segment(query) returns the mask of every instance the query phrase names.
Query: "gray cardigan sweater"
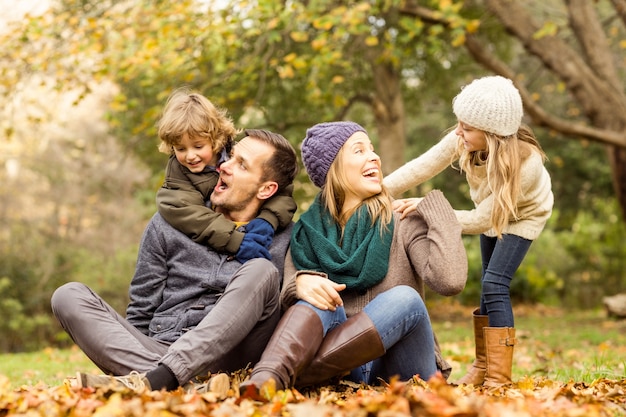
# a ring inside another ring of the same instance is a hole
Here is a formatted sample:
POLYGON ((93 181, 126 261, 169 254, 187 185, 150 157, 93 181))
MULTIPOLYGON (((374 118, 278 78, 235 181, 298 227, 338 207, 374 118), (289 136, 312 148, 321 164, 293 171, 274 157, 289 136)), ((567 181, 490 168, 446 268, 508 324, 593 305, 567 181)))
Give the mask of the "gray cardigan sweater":
MULTIPOLYGON (((127 308, 126 317, 128 321, 146 335, 165 342, 174 342, 186 331, 193 328, 211 311, 233 276, 242 264, 225 253, 220 253, 194 241, 170 225, 157 213, 152 218, 145 229, 141 242, 134 276, 129 287, 130 302, 127 308)), ((293 224, 275 234, 270 249, 273 264, 277 268, 281 281, 284 263, 293 224)))
MULTIPOLYGON (((440 190, 433 190, 417 205, 417 210, 404 219, 396 218, 390 254, 389 269, 383 281, 372 287, 364 294, 344 291, 340 293, 348 318, 362 310, 376 295, 398 285, 407 285, 415 288, 424 300, 425 296, 425 284, 441 295, 450 296, 458 294, 464 289, 467 278, 468 266, 466 253, 461 236, 461 226, 457 220, 454 211, 440 190)), ((312 271, 297 271, 289 252, 285 264, 284 282, 281 297, 282 308, 286 309, 297 301, 296 290, 296 278, 298 274, 312 271)), ((451 367, 442 357, 438 343, 435 336, 435 351, 438 367, 446 377, 450 374, 451 367)))

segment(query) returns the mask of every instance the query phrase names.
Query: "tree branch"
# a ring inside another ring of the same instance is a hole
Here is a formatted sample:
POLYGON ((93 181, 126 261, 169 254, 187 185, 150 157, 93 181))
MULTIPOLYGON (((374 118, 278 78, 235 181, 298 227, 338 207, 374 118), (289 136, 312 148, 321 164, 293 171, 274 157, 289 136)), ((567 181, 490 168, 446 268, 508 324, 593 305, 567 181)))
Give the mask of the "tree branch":
POLYGON ((496 74, 512 79, 520 92, 526 111, 536 125, 543 126, 553 129, 567 135, 576 136, 603 143, 626 147, 626 135, 610 130, 596 128, 580 123, 574 123, 570 120, 560 118, 550 114, 532 98, 532 94, 522 85, 515 81, 515 71, 513 70, 482 46, 474 36, 468 35, 465 46, 474 59, 483 66, 496 74))
MULTIPOLYGON (((527 51, 541 60, 547 68, 551 69, 554 74, 564 82, 592 124, 609 127, 608 123, 615 125, 615 114, 620 114, 618 126, 614 128, 621 131, 626 122, 626 101, 622 92, 606 78, 598 76, 576 51, 556 36, 535 36, 539 28, 526 10, 521 6, 522 2, 507 0, 485 0, 487 8, 494 13, 507 30, 522 43, 527 51), (613 115, 610 121, 605 120, 605 115, 613 115)), ((604 65, 613 65, 610 61, 604 65)))
POLYGON ((398 8, 399 13, 402 14, 418 18, 425 22, 436 24, 448 24, 448 23, 441 14, 436 12, 431 9, 421 6, 414 0, 408 0, 398 8))
POLYGON ((364 103, 372 107, 374 101, 372 95, 360 94, 355 94, 348 99, 348 103, 339 110, 335 116, 335 120, 344 120, 347 113, 348 113, 352 106, 359 102, 364 103))
POLYGON ((567 0, 568 14, 571 28, 580 45, 587 64, 600 78, 604 78, 615 86, 620 86, 621 91, 622 85, 615 69, 615 65, 612 64, 613 56, 608 46, 608 42, 599 18, 594 8, 592 3, 586 0, 567 0))
POLYGON ((626 24, 626 0, 611 0, 616 11, 618 15, 622 21, 625 26, 626 24))

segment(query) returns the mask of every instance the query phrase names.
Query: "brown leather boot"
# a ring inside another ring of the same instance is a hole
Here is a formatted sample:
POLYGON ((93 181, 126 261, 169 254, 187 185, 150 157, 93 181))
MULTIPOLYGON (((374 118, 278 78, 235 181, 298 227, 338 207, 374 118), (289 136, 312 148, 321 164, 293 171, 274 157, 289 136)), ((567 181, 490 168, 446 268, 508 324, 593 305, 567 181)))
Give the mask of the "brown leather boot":
POLYGON ((379 334, 370 318, 363 312, 359 312, 327 334, 311 364, 298 375, 296 382, 296 387, 304 387, 326 381, 333 377, 346 374, 356 367, 381 356, 386 352, 379 334))
POLYGON ((281 390, 293 386, 296 377, 300 370, 309 365, 322 342, 323 336, 323 326, 319 317, 313 309, 304 305, 296 304, 288 309, 279 322, 259 361, 254 367, 249 380, 244 381, 239 388, 241 397, 248 397, 260 400, 260 391, 263 385, 271 379, 275 381, 276 390, 281 390))
POLYGON ((510 327, 497 328, 491 327, 484 327, 486 360, 486 370, 484 386, 489 387, 498 387, 505 384, 511 383, 512 366, 514 347, 516 343, 515 334, 515 329, 510 327))
POLYGON ((456 382, 458 385, 465 384, 482 385, 484 382, 486 370, 485 349, 485 342, 483 329, 489 325, 488 315, 480 315, 480 310, 478 307, 473 313, 473 320, 475 344, 475 360, 466 374, 456 382))

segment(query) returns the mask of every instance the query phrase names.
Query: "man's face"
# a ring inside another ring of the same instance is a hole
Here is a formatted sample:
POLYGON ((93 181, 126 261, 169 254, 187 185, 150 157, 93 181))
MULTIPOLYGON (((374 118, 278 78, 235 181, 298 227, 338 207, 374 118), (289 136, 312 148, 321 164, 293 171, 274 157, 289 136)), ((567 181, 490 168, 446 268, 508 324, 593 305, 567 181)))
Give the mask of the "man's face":
POLYGON ((255 217, 262 202, 261 197, 267 182, 262 182, 263 172, 263 164, 273 155, 274 147, 260 140, 250 137, 245 137, 233 147, 230 159, 220 165, 220 178, 211 196, 211 202, 219 212, 226 214, 232 221, 248 221, 255 217))

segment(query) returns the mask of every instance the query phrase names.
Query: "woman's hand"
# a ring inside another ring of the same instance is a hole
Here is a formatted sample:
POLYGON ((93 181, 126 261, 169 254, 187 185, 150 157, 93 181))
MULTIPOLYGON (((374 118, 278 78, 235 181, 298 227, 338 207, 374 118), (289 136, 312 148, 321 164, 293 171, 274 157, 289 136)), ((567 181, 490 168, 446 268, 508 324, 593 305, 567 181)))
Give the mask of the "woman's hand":
POLYGON ((338 306, 343 306, 343 301, 338 293, 346 288, 346 284, 338 284, 322 276, 312 274, 300 273, 296 279, 296 292, 297 298, 306 301, 315 307, 324 310, 328 310, 335 311, 338 306))
POLYGON ((403 219, 412 211, 416 210, 417 205, 421 202, 423 198, 419 197, 415 197, 417 198, 412 198, 400 199, 393 201, 392 206, 393 210, 397 212, 401 213, 401 219, 403 219))

